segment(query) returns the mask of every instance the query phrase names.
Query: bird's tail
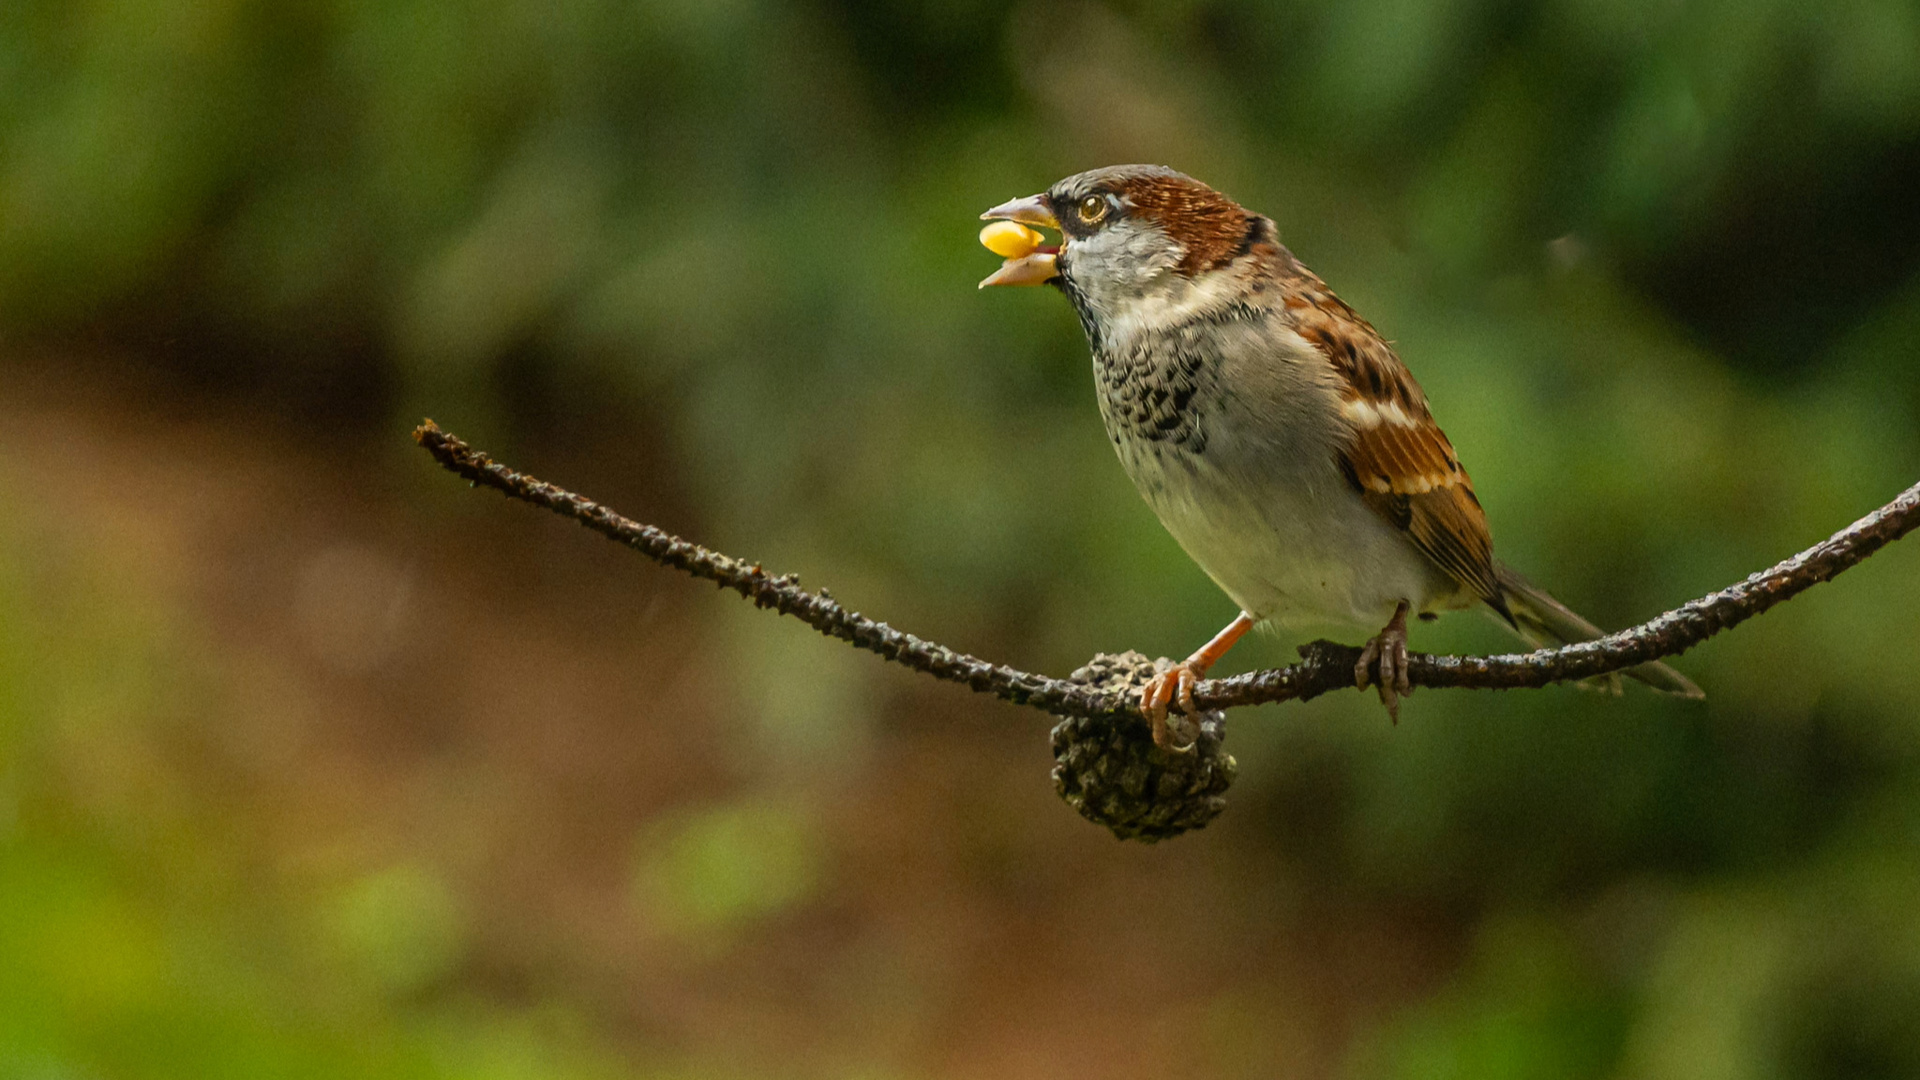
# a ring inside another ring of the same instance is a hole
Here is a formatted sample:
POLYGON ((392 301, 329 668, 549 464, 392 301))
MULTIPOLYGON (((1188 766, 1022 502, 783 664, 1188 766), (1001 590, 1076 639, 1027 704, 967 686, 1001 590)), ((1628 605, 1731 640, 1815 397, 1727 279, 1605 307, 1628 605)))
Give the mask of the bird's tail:
MULTIPOLYGON (((1507 619, 1502 622, 1535 648, 1545 648, 1594 640, 1606 636, 1604 632, 1506 565, 1495 563, 1496 576, 1503 593, 1507 619)), ((1650 662, 1625 670, 1624 674, 1660 691, 1692 699, 1704 699, 1704 693, 1698 686, 1664 663, 1650 662)), ((1620 684, 1617 676, 1611 675, 1582 684, 1618 693, 1620 684)))

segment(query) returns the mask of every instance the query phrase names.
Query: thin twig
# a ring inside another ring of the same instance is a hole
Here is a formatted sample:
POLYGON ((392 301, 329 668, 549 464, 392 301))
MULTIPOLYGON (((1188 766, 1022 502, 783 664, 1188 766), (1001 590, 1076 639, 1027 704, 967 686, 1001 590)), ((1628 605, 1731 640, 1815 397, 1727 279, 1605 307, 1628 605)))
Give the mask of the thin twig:
MULTIPOLYGON (((758 606, 795 617, 821 632, 918 671, 1053 714, 1087 716, 1132 710, 1135 702, 1129 695, 1094 693, 1081 685, 992 663, 903 632, 843 607, 825 591, 802 590, 795 575, 772 576, 761 568, 624 517, 588 499, 498 463, 428 420, 415 430, 415 438, 443 467, 473 482, 572 519, 660 563, 735 590, 758 606)), ((1528 653, 1468 657, 1410 653, 1408 675, 1414 686, 1495 689, 1532 688, 1604 675, 1677 654, 1842 572, 1920 526, 1920 483, 1825 541, 1745 580, 1597 641, 1528 653)), ((1200 683, 1193 694, 1197 705, 1206 710, 1313 697, 1352 686, 1358 648, 1321 640, 1303 648, 1301 663, 1200 683)))

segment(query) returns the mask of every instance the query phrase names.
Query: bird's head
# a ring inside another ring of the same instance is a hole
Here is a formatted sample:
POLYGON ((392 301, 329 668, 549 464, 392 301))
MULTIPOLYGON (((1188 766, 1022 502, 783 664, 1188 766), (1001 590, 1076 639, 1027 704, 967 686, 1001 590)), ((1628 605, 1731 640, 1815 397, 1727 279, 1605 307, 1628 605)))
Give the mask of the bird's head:
POLYGON ((1122 165, 1093 170, 1065 178, 1041 194, 1007 202, 984 213, 983 219, 1056 229, 1062 234, 1059 247, 1038 247, 1010 259, 981 286, 1055 284, 1066 292, 1092 324, 1107 325, 1118 319, 1156 315, 1161 305, 1171 305, 1170 315, 1224 291, 1226 273, 1261 240, 1270 238, 1272 224, 1197 180, 1160 165, 1122 165))

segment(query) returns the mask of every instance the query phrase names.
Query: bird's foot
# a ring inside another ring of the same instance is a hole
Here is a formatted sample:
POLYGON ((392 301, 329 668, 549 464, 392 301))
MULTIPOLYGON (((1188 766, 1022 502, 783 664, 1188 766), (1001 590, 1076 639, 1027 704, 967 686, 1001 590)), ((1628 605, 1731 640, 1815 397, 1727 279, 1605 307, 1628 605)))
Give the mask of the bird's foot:
POLYGON ((1365 689, 1372 680, 1392 721, 1397 724, 1399 699, 1411 695, 1413 689, 1408 676, 1408 653, 1406 620, 1409 605, 1403 600, 1385 627, 1363 648, 1355 668, 1356 688, 1365 689), (1377 663, 1377 679, 1373 673, 1377 663))
POLYGON ((1254 617, 1243 611, 1202 648, 1186 659, 1158 673, 1142 688, 1140 709, 1151 725, 1154 741, 1161 749, 1184 753, 1190 751, 1199 734, 1199 713, 1193 697, 1195 686, 1205 674, 1255 623, 1254 617), (1189 720, 1193 735, 1176 740, 1168 724, 1168 708, 1176 699, 1189 720))
POLYGON ((1177 741, 1168 721, 1169 708, 1177 701, 1180 708, 1193 722, 1197 730, 1198 714, 1193 697, 1193 690, 1205 670, 1190 659, 1175 664, 1153 676, 1142 688, 1140 709, 1150 723, 1154 743, 1162 749, 1183 753, 1191 752, 1193 740, 1177 741))

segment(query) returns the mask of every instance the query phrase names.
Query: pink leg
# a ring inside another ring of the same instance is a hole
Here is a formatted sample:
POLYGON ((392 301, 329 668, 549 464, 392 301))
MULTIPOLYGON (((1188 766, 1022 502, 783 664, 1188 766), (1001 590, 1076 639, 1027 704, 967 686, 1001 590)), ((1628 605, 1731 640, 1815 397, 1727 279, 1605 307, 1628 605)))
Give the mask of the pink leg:
POLYGON ((1173 745, 1172 735, 1167 725, 1167 716, 1170 705, 1177 699, 1183 712, 1196 717, 1197 711, 1193 698, 1193 689, 1199 680, 1254 624, 1255 620, 1243 611, 1236 619, 1186 660, 1157 675, 1142 688, 1140 709, 1151 723, 1155 745, 1168 749, 1186 749, 1173 745))

